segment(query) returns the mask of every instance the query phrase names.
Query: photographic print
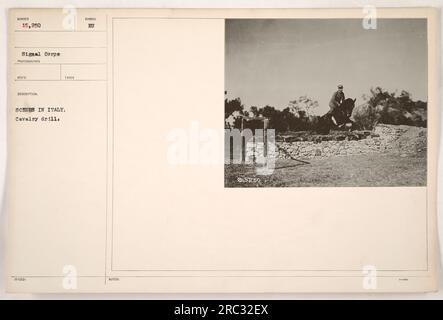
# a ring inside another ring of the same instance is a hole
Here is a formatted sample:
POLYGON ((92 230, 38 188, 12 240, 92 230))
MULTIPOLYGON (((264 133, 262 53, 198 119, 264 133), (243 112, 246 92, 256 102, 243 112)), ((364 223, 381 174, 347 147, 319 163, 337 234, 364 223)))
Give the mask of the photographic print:
POLYGON ((225 187, 352 187, 425 186, 427 170, 427 19, 401 19, 377 19, 375 25, 367 25, 360 19, 227 19, 225 23, 225 187))

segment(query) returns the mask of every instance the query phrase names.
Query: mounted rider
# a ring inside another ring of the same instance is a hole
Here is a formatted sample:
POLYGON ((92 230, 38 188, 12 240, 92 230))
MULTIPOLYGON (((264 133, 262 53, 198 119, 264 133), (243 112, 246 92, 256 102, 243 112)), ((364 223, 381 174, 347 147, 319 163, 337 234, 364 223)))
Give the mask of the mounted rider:
MULTIPOLYGON (((334 92, 330 100, 329 104, 330 110, 326 113, 329 115, 333 115, 332 114, 334 110, 342 104, 345 99, 345 95, 343 91, 343 85, 340 84, 336 87, 339 89, 335 92, 334 92)), ((337 125, 336 121, 333 116, 331 116, 331 118, 333 122, 337 125)))

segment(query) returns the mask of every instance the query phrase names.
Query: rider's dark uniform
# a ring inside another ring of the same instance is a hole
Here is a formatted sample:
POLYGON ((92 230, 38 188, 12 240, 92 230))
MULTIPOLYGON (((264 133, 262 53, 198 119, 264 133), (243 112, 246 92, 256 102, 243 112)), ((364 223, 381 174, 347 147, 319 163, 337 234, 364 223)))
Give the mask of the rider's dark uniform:
POLYGON ((335 92, 334 92, 329 103, 329 105, 330 109, 328 113, 330 113, 345 100, 345 96, 343 92, 344 91, 337 91, 335 92))

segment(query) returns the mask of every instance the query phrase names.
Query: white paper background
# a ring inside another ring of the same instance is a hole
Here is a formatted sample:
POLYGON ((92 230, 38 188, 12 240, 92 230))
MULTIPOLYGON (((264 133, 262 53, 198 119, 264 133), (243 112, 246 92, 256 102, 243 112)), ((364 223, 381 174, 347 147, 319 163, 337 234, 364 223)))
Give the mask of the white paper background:
MULTIPOLYGON (((123 298, 140 299, 369 299, 373 298, 382 299, 443 299, 443 282, 440 277, 440 292, 431 294, 93 294, 81 295, 77 294, 63 295, 17 295, 5 294, 4 255, 6 232, 6 219, 3 207, 5 174, 6 170, 6 93, 7 89, 6 72, 7 24, 6 26, 7 9, 14 7, 62 7, 68 5, 77 7, 108 8, 129 8, 133 7, 148 8, 276 8, 327 8, 362 7, 366 5, 389 7, 407 6, 412 7, 422 7, 429 6, 443 8, 441 1, 357 1, 348 0, 322 1, 292 1, 288 0, 272 1, 244 1, 240 0, 234 1, 223 1, 219 0, 205 1, 166 1, 75 1, 34 1, 30 0, 14 1, 8 0, 0 4, 2 11, 0 15, 0 68, 1 72, 0 79, 0 199, 1 206, 0 225, 0 299, 48 299, 52 298, 65 299, 85 298, 93 299, 102 298, 119 299, 123 298)), ((443 87, 441 83, 442 68, 441 61, 439 67, 440 75, 439 91, 440 102, 442 99, 443 87)), ((440 191, 438 197, 438 206, 443 203, 443 191, 440 191)), ((439 172, 439 183, 443 181, 443 174, 439 172)), ((442 230, 443 224, 439 218, 439 230, 442 230)), ((440 52, 443 37, 440 32, 440 52)), ((441 157, 439 157, 439 167, 441 167, 441 157)), ((443 237, 439 234, 440 244, 443 237)), ((438 217, 442 216, 440 208, 438 217)), ((441 257, 440 259, 440 274, 441 270, 441 257)))

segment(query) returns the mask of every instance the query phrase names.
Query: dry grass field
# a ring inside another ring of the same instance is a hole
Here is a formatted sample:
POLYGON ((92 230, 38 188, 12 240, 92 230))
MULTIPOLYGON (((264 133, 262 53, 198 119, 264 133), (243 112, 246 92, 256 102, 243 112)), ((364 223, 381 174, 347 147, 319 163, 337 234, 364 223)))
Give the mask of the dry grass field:
POLYGON ((324 159, 311 159, 308 164, 292 160, 277 160, 274 172, 270 175, 257 175, 254 165, 234 164, 225 165, 225 187, 332 187, 337 186, 348 187, 426 186, 426 152, 404 154, 400 153, 391 153, 344 156, 337 156, 324 159))

